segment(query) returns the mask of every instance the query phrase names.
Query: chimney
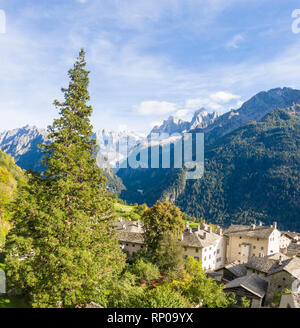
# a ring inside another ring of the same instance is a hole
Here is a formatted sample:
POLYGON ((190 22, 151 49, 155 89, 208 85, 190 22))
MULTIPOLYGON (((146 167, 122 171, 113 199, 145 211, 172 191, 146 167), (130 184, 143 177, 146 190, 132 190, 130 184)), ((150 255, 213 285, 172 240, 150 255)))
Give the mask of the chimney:
POLYGON ((257 225, 253 224, 251 226, 252 230, 255 230, 256 226, 257 225))
POLYGON ((201 230, 200 223, 197 228, 198 232, 199 231, 201 230))
POLYGON ((207 231, 209 233, 213 232, 212 231, 212 227, 209 225, 208 224, 207 231))
POLYGON ((277 222, 274 222, 273 224, 273 228, 276 229, 277 229, 277 222))
POLYGON ((278 261, 278 265, 281 266, 282 264, 282 258, 281 254, 278 261))
POLYGON ((181 240, 182 242, 184 238, 184 234, 182 234, 181 236, 181 240))
POLYGON ((119 219, 119 222, 122 222, 123 220, 121 216, 119 219))
POLYGON ((206 239, 206 232, 203 232, 202 238, 205 239, 206 239))
POLYGON ((187 221, 185 225, 187 230, 188 228, 189 230, 189 223, 187 221))
POLYGON ((263 222, 261 221, 259 221, 259 225, 260 227, 263 226, 263 222))
POLYGON ((224 229, 220 228, 217 230, 217 234, 220 234, 218 235, 223 236, 223 230, 224 229))
POLYGON ((124 223, 123 226, 122 226, 125 231, 126 229, 126 225, 124 223))

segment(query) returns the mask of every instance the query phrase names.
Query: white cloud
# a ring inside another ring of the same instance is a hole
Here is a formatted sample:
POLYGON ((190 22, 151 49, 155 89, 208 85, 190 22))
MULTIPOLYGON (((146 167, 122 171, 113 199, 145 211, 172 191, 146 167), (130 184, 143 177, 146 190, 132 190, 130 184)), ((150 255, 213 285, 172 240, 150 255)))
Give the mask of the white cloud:
POLYGON ((137 114, 145 116, 159 116, 168 114, 173 112, 177 109, 177 105, 173 103, 171 103, 164 101, 142 101, 139 106, 135 107, 135 110, 137 114))
POLYGON ((239 48, 240 43, 244 41, 245 40, 243 35, 241 34, 236 34, 233 38, 226 43, 226 47, 229 48, 237 48, 235 49, 239 48))
POLYGON ((228 92, 220 91, 215 93, 214 93, 210 95, 210 98, 214 101, 218 102, 219 103, 226 103, 232 100, 236 100, 241 98, 239 97, 241 96, 233 94, 228 92))

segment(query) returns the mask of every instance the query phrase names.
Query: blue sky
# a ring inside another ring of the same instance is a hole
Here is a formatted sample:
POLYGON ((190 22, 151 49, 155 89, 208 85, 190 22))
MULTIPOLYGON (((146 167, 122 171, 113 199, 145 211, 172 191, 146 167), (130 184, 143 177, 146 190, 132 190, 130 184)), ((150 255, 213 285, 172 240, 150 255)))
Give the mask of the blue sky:
POLYGON ((292 12, 300 6, 300 1, 290 0, 106 0, 0 0, 0 9, 6 13, 6 33, 0 35, 0 131, 20 127, 28 124, 46 128, 58 114, 52 103, 55 98, 61 99, 60 88, 67 85, 67 71, 73 63, 81 47, 86 48, 88 65, 91 72, 90 94, 94 112, 92 119, 95 129, 104 128, 118 130, 127 129, 143 132, 172 114, 188 120, 196 108, 205 107, 209 110, 225 111, 238 106, 259 91, 286 86, 300 89, 300 34, 292 33, 292 12))

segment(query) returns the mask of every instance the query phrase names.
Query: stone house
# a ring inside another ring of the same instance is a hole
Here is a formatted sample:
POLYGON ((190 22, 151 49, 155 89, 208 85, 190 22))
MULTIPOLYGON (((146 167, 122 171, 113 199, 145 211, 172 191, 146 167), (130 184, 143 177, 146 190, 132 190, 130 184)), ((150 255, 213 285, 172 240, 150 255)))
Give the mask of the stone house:
POLYGON ((231 292, 235 293, 238 304, 240 304, 242 297, 246 297, 247 299, 251 301, 250 306, 252 308, 260 308, 264 303, 268 288, 268 281, 255 274, 250 275, 241 277, 229 282, 223 291, 227 293, 231 292))
POLYGON ((128 251, 130 255, 134 255, 137 251, 145 250, 143 235, 143 229, 142 224, 138 221, 130 221, 132 220, 127 221, 125 220, 119 219, 119 223, 118 221, 114 226, 118 234, 119 238, 119 246, 123 249, 127 250, 128 251))
POLYGON ((254 224, 250 226, 235 225, 231 225, 228 229, 224 231, 224 235, 226 238, 226 245, 227 263, 231 263, 236 261, 239 263, 244 263, 248 262, 249 258, 253 256, 257 256, 262 257, 278 253, 280 244, 280 237, 281 233, 277 228, 277 224, 276 222, 271 226, 263 226, 261 222, 258 226, 254 224))
MULTIPOLYGON (((223 267, 225 263, 225 239, 223 238, 222 229, 217 229, 216 233, 212 232, 211 226, 206 224, 201 224, 195 229, 190 228, 187 224, 182 236, 181 240, 184 251, 184 257, 194 257, 197 261, 201 261, 204 271, 211 271, 223 267)), ((127 250, 131 256, 138 251, 146 249, 144 244, 143 235, 143 225, 138 221, 125 221, 121 219, 114 226, 119 236, 119 244, 121 248, 127 250)))
POLYGON ((257 257, 252 257, 246 265, 248 275, 254 273, 267 280, 269 283, 268 291, 266 297, 266 303, 270 303, 277 294, 281 293, 284 289, 293 290, 298 290, 300 283, 300 259, 295 257, 296 258, 290 258, 281 254, 276 254, 276 255, 268 257, 261 258, 257 257))
POLYGON ((222 229, 218 228, 216 232, 212 232, 212 226, 205 224, 200 224, 197 229, 192 229, 187 225, 185 230, 182 236, 182 242, 184 249, 184 255, 186 258, 190 256, 194 257, 198 261, 202 261, 202 266, 205 271, 213 271, 224 266, 225 262, 226 253, 225 244, 225 240, 223 236, 222 229))

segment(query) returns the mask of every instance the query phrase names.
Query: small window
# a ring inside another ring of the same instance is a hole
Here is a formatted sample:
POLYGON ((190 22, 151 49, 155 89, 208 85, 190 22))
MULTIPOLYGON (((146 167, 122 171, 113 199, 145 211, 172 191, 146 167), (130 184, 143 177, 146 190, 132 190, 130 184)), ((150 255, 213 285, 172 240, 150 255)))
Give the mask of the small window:
POLYGON ((187 251, 187 247, 184 247, 184 251, 187 251))
POLYGON ((283 281, 287 280, 285 279, 287 278, 283 277, 283 281))
POLYGON ((241 235, 240 238, 241 239, 242 239, 241 235))
POLYGON ((264 250, 264 247, 261 247, 261 250, 264 250))
POLYGON ((256 249, 256 246, 253 246, 253 249, 256 249))
POLYGON ((217 252, 218 255, 220 253, 220 249, 218 249, 217 252))
POLYGON ((197 249, 196 247, 195 252, 198 253, 199 251, 198 247, 197 249))
POLYGON ((135 247, 135 244, 132 244, 132 247, 135 247))
POLYGON ((259 238, 257 238, 257 241, 259 241, 259 238))
POLYGON ((126 245, 127 246, 129 246, 127 242, 126 245))
POLYGON ((283 287, 280 285, 277 286, 278 290, 279 289, 283 287))
POLYGON ((145 248, 143 247, 145 246, 141 245, 141 249, 145 248))
POLYGON ((194 257, 195 260, 199 262, 199 257, 194 257))

